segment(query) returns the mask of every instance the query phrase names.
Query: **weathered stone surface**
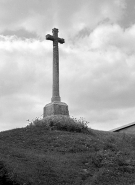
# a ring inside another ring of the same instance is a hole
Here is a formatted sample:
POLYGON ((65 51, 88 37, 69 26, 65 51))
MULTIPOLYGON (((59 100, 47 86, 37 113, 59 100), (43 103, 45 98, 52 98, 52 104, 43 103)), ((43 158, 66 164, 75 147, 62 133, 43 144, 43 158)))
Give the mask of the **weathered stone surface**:
POLYGON ((44 117, 54 115, 65 115, 69 116, 68 105, 66 103, 60 102, 53 102, 48 104, 44 107, 43 116, 44 117))
POLYGON ((47 34, 46 36, 46 40, 50 40, 53 41, 53 84, 52 93, 52 97, 51 101, 53 102, 56 101, 60 101, 59 88, 59 52, 58 43, 63 44, 65 42, 64 39, 58 37, 58 29, 54 28, 52 31, 53 35, 51 35, 47 34))
POLYGON ((48 104, 44 107, 43 116, 44 117, 52 115, 69 115, 68 107, 66 103, 61 102, 61 100, 59 92, 59 52, 58 43, 63 44, 65 42, 64 39, 58 37, 58 29, 54 28, 52 31, 53 35, 47 34, 46 36, 46 40, 50 40, 53 41, 53 83, 52 94, 51 103, 48 104))

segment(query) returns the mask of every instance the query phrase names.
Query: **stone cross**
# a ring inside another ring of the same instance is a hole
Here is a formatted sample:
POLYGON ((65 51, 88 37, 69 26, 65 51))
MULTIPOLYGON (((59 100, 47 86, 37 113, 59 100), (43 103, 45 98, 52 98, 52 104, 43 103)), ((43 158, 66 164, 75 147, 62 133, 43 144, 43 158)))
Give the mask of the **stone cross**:
POLYGON ((64 39, 58 37, 58 29, 54 28, 52 31, 53 35, 46 34, 46 40, 50 40, 53 41, 53 87, 52 94, 51 103, 45 105, 45 107, 43 109, 43 118, 49 116, 56 115, 60 115, 69 116, 68 105, 66 103, 62 102, 59 94, 59 54, 58 43, 63 44, 65 42, 64 39))
POLYGON ((53 41, 53 84, 52 97, 51 101, 54 102, 60 102, 61 100, 59 93, 59 52, 58 43, 63 44, 65 42, 63 38, 59 38, 58 35, 58 30, 59 29, 56 28, 52 29, 52 31, 53 35, 47 34, 46 36, 46 40, 50 40, 53 41))

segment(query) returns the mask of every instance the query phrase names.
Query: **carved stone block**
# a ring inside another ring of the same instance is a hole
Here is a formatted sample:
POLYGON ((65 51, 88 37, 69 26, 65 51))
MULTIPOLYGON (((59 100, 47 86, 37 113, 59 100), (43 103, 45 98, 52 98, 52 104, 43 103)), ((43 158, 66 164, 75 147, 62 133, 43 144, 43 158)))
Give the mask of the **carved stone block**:
POLYGON ((43 117, 54 115, 65 115, 69 116, 68 105, 66 103, 60 102, 54 102, 47 104, 44 108, 43 113, 43 117))

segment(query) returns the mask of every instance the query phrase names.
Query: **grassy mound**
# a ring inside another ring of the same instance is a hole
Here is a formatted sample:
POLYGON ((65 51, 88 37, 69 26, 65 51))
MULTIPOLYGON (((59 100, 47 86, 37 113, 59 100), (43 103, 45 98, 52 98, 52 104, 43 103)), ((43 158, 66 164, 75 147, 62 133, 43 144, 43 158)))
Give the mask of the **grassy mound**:
POLYGON ((71 118, 62 118, 57 120, 54 118, 47 118, 39 123, 39 120, 24 128, 11 130, 0 133, 0 184, 21 185, 93 185, 131 185, 135 184, 135 136, 117 133, 105 132, 98 131, 87 128, 83 121, 82 125, 70 126, 65 126, 66 120, 64 123, 63 119, 67 120, 71 118))

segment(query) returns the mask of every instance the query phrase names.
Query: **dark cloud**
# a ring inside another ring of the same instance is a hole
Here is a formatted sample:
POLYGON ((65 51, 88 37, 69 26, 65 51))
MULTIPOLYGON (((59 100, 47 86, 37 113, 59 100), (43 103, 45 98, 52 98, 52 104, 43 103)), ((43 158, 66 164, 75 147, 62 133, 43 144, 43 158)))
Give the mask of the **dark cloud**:
POLYGON ((120 24, 125 28, 127 28, 133 25, 134 23, 135 25, 135 1, 134 0, 130 0, 130 2, 127 0, 125 0, 126 4, 126 11, 125 11, 123 19, 120 21, 120 24))
MULTIPOLYGON (((40 0, 34 0, 25 1, 17 0, 11 1, 5 0, 4 2, 0 0, 0 30, 2 34, 5 30, 12 31, 18 33, 20 29, 25 31, 33 33, 41 37, 43 37, 46 31, 47 31, 53 27, 57 26, 67 34, 73 36, 77 34, 82 30, 89 27, 90 29, 94 27, 103 20, 108 18, 112 22, 116 22, 122 18, 123 12, 123 6, 119 6, 124 3, 122 0, 120 4, 115 1, 101 0, 103 1, 93 0, 84 0, 86 1, 78 0, 80 1, 73 0, 72 2, 64 0, 49 0, 51 1, 44 0, 38 1, 40 0), (115 8, 115 13, 113 12, 115 8)), ((27 32, 26 35, 27 37, 27 32)))
POLYGON ((6 30, 1 34, 5 36, 10 36, 14 35, 23 39, 24 37, 24 39, 29 38, 37 38, 38 40, 38 37, 36 33, 27 31, 28 30, 23 29, 20 29, 16 30, 12 31, 14 30, 6 30))

